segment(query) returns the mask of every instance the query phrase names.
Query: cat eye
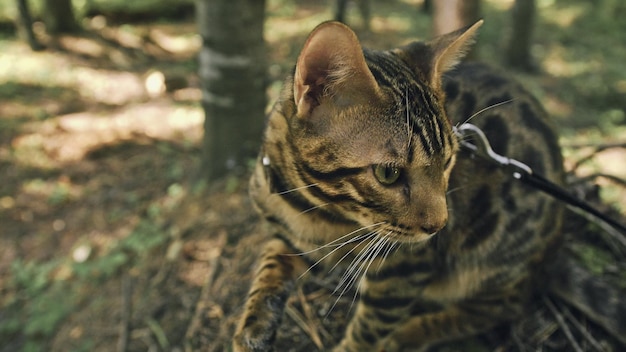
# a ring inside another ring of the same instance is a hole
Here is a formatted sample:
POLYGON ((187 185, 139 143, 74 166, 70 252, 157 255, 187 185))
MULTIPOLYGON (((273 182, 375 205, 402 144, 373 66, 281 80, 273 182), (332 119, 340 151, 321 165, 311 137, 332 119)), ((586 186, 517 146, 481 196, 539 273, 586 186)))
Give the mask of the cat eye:
POLYGON ((399 178, 401 174, 401 169, 394 166, 378 164, 373 166, 374 175, 378 181, 383 185, 388 186, 394 184, 399 178))

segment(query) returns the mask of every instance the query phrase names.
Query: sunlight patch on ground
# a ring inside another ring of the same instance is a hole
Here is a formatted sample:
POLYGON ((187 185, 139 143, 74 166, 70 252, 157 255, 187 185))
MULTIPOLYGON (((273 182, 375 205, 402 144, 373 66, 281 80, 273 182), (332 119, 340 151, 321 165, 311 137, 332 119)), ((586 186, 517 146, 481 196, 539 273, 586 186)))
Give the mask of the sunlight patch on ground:
POLYGON ((66 49, 79 54, 91 57, 96 58, 100 57, 106 54, 107 48, 103 44, 99 43, 87 38, 82 38, 73 36, 69 36, 65 35, 58 38, 60 45, 66 49))
POLYGON ((306 35, 321 22, 330 19, 326 14, 316 14, 318 15, 306 18, 302 21, 292 21, 294 20, 276 18, 276 19, 270 17, 265 25, 265 31, 264 36, 266 41, 270 44, 283 42, 291 38, 296 37, 306 38, 306 35))
POLYGON ((373 17, 371 22, 371 26, 374 31, 379 32, 396 32, 401 33, 408 32, 412 26, 412 22, 408 19, 399 17, 395 18, 373 17))
POLYGON ((557 97, 553 95, 549 95, 544 98, 543 103, 545 108, 551 116, 562 118, 567 118, 572 112, 574 108, 569 104, 561 100, 557 97))
POLYGON ((76 87, 83 98, 100 103, 112 105, 122 105, 130 102, 139 100, 145 97, 144 84, 142 80, 133 73, 116 71, 99 70, 83 67, 76 67, 74 71, 76 87))
POLYGON ((568 28, 589 11, 589 7, 584 4, 570 4, 566 7, 556 8, 551 0, 547 6, 542 6, 539 15, 542 15, 544 21, 549 24, 554 24, 564 29, 568 28))
POLYGON ((150 37, 164 49, 172 53, 176 53, 177 55, 190 54, 195 54, 200 49, 201 43, 201 38, 199 35, 187 36, 183 36, 171 35, 165 31, 159 28, 150 30, 150 37))
MULTIPOLYGON (((85 66, 72 65, 62 53, 53 53, 49 52, 25 54, 26 46, 22 44, 23 50, 11 50, 0 56, 0 82, 13 82, 25 84, 30 84, 47 87, 63 87, 77 90, 77 99, 81 98, 93 102, 111 105, 121 105, 142 99, 146 96, 142 79, 135 74, 128 72, 90 68, 85 66)), ((91 48, 86 50, 99 50, 91 48)))
POLYGON ((54 86, 67 85, 67 74, 72 68, 71 63, 63 56, 48 52, 31 52, 27 45, 23 43, 3 43, 3 51, 0 57, 0 82, 15 81, 15 82, 54 86))
POLYGON ((596 59, 592 60, 589 59, 585 60, 572 60, 565 57, 570 54, 564 47, 554 45, 543 61, 543 66, 547 73, 557 77, 571 77, 588 73, 597 72, 601 71, 604 64, 596 59))
POLYGON ((188 106, 177 106, 164 101, 156 101, 148 103, 128 106, 117 111, 104 113, 82 112, 61 116, 49 122, 57 127, 47 131, 41 131, 17 137, 14 141, 13 146, 16 150, 26 150, 30 149, 33 153, 16 154, 17 161, 20 165, 40 167, 42 163, 32 156, 37 155, 36 150, 42 150, 53 160, 60 163, 80 160, 89 152, 100 146, 126 140, 131 140, 139 136, 145 136, 151 138, 165 140, 172 140, 182 143, 198 143, 202 135, 202 123, 204 119, 204 113, 200 107, 188 106))
POLYGON ((603 172, 607 174, 614 175, 623 179, 626 180, 626 151, 622 148, 612 148, 601 152, 596 155, 596 159, 599 164, 602 165, 603 172))
POLYGON ((509 9, 513 6, 514 0, 486 0, 487 4, 488 2, 490 7, 491 6, 501 11, 504 11, 509 9))

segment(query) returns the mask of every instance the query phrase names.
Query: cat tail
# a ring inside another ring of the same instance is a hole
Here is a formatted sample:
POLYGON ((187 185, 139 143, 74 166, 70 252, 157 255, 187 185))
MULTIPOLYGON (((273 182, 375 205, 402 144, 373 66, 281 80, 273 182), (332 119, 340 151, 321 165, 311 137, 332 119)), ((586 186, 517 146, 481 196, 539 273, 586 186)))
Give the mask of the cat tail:
POLYGON ((626 346, 626 289, 616 287, 598 275, 592 273, 581 265, 576 259, 576 254, 564 247, 559 253, 550 267, 549 272, 550 277, 548 290, 553 295, 563 300, 580 311, 589 319, 603 328, 621 343, 626 346))

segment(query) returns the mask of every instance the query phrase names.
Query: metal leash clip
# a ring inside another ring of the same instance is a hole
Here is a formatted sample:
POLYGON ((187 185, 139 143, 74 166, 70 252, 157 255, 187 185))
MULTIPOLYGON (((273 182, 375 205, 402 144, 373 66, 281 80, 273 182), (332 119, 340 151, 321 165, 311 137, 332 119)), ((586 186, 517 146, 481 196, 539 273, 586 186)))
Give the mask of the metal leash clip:
MULTIPOLYGON (((622 235, 626 233, 626 226, 604 214, 585 201, 576 197, 563 188, 540 175, 536 174, 529 166, 517 160, 497 154, 492 148, 484 132, 478 127, 469 123, 465 123, 458 126, 453 126, 453 131, 457 136, 462 147, 467 149, 476 155, 486 160, 493 162, 498 165, 512 170, 513 177, 566 203, 570 206, 581 210, 593 216, 598 219, 603 223, 611 227, 601 226, 608 232, 613 233, 613 229, 621 231, 622 235)), ((626 239, 620 236, 618 237, 623 240, 624 245, 626 246, 626 239)))
POLYGON ((501 166, 512 169, 513 175, 516 179, 520 179, 525 175, 532 175, 533 173, 532 169, 527 165, 515 159, 509 158, 496 153, 492 148, 484 132, 478 127, 469 123, 464 123, 458 126, 453 126, 453 132, 458 136, 460 144, 477 155, 488 160, 492 161, 501 166))

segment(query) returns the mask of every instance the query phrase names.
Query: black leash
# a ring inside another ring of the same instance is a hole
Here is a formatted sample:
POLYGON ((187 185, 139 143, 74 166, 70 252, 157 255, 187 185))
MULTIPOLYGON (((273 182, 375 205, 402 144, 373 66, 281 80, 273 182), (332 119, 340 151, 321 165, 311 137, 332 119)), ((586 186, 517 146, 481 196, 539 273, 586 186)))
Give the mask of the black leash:
POLYGON ((459 138, 461 146, 467 149, 476 155, 495 163, 500 166, 511 170, 513 177, 552 196, 557 199, 582 210, 594 216, 624 234, 626 234, 626 226, 607 216, 595 208, 585 201, 576 197, 558 185, 537 174, 527 165, 517 160, 506 157, 495 153, 491 147, 487 138, 482 130, 476 126, 465 122, 464 124, 454 127, 454 131, 459 138))

